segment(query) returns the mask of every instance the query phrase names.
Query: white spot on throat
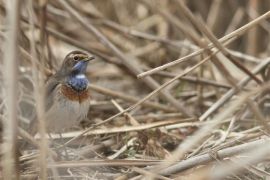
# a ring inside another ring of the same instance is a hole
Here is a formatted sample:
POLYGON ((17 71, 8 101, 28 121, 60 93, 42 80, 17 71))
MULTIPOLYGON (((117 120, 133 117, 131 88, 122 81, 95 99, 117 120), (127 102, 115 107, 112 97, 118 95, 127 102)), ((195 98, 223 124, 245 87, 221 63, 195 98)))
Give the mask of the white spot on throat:
POLYGON ((87 77, 83 74, 79 74, 75 76, 75 77, 79 79, 83 79, 87 77))

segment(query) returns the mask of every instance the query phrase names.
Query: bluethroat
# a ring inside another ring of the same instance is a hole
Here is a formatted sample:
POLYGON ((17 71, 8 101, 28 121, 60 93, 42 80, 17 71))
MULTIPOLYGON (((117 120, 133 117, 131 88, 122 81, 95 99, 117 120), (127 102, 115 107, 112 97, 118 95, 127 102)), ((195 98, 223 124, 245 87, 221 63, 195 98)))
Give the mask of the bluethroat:
MULTIPOLYGON (((91 60, 95 58, 81 51, 71 51, 65 58, 59 70, 52 76, 48 80, 46 84, 45 105, 46 110, 45 116, 47 132, 61 133, 65 129, 70 128, 84 119, 87 115, 90 105, 90 95, 88 86, 89 84, 88 78, 86 76, 86 71, 88 63, 91 60)), ((31 128, 37 129, 36 126, 31 128)))

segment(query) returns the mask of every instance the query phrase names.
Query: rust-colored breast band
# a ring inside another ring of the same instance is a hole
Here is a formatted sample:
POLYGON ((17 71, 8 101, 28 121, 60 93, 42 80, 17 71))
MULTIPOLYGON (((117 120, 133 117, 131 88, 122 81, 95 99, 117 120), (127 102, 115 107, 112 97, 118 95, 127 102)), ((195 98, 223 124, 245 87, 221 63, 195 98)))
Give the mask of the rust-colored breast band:
POLYGON ((78 101, 80 103, 84 102, 84 101, 89 99, 90 97, 89 89, 87 88, 86 90, 79 92, 76 91, 70 87, 66 85, 61 85, 61 93, 70 100, 73 101, 78 101))

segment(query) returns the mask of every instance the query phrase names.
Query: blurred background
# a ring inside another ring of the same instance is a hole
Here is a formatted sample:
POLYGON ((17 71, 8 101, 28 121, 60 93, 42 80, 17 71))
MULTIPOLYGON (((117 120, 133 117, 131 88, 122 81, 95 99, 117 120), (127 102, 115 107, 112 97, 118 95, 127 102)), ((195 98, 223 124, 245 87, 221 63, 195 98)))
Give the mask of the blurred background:
MULTIPOLYGON (((78 176, 76 178, 102 179, 113 178, 124 179, 148 177, 146 166, 154 166, 173 156, 174 161, 206 155, 209 150, 219 150, 263 139, 269 132, 268 118, 269 112, 268 81, 269 75, 269 35, 270 31, 269 14, 270 0, 248 0, 244 1, 224 0, 138 0, 75 0, 63 1, 41 0, 36 1, 30 0, 0 0, 0 39, 1 43, 0 64, 1 69, 0 76, 0 107, 3 136, 7 144, 2 145, 14 155, 5 157, 14 161, 4 161, 20 176, 24 178, 53 178, 78 176), (65 56, 73 50, 83 50, 97 59, 89 64, 87 72, 91 85, 91 107, 87 117, 79 126, 68 130, 61 136, 52 136, 50 147, 61 156, 56 160, 50 161, 46 158, 39 162, 36 161, 43 146, 26 147, 22 145, 28 140, 29 123, 36 118, 37 111, 42 114, 42 104, 44 100, 42 89, 48 78, 58 70, 65 56), (93 128, 88 134, 71 142, 64 150, 57 147, 75 137, 88 127, 93 128), (124 165, 119 161, 104 161, 102 166, 92 163, 92 159, 113 160, 135 160, 124 165), (167 64, 149 76, 138 78, 139 74, 167 64), (135 105, 130 111, 111 120, 110 117, 135 105), (213 124, 201 137, 198 132, 206 126, 208 121, 213 124), (141 104, 134 104, 156 90, 156 93, 141 104), (177 153, 181 144, 186 148, 181 155, 177 153), (194 143, 192 147, 184 146, 187 139, 194 143), (109 118, 109 122, 97 127, 93 125, 101 123, 109 118), (193 136, 202 138, 196 141, 189 138, 193 136), (22 147, 20 153, 16 153, 16 147, 22 147), (89 161, 88 165, 83 165, 81 161, 89 161), (218 125, 213 122, 220 119, 218 125), (24 130, 26 135, 21 132, 20 127, 24 130), (36 166, 28 165, 34 162, 36 166), (48 160, 48 164, 42 163, 48 160), (19 164, 19 168, 13 164, 19 164), (139 160, 142 164, 138 165, 139 160)), ((211 168, 219 162, 214 157, 201 167, 199 163, 169 173, 164 170, 161 177, 154 170, 151 176, 162 179, 187 177, 198 179, 208 178, 212 173, 211 168), (195 174, 195 169, 200 169, 195 174)), ((263 179, 269 175, 269 166, 267 161, 258 164, 258 159, 247 161, 254 165, 240 164, 235 170, 245 167, 245 171, 238 171, 233 174, 224 170, 224 175, 216 176, 228 179, 263 179)), ((260 155, 267 155, 267 145, 260 155)), ((236 161, 228 158, 229 164, 236 161)), ((221 162, 226 157, 220 157, 221 162)))

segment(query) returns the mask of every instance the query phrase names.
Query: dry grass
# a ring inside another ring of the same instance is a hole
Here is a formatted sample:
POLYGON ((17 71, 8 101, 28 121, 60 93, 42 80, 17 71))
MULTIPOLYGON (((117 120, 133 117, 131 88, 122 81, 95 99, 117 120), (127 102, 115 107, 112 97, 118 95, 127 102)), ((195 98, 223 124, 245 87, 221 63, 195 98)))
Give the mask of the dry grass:
POLYGON ((152 1, 148 0, 133 1, 129 0, 77 0, 63 1, 1 0, 0 4, 1 32, 0 76, 1 82, 0 107, 2 126, 1 130, 2 134, 1 178, 8 179, 165 179, 268 179, 270 172, 268 157, 270 151, 269 96, 269 37, 270 29, 269 18, 270 14, 268 1, 201 0, 203 1, 163 0, 152 1), (92 94, 91 107, 87 118, 81 123, 81 127, 75 127, 62 134, 46 134, 44 115, 44 83, 58 68, 66 53, 76 49, 80 49, 96 56, 96 61, 92 61, 87 71, 91 83, 90 87, 92 94), (34 119, 39 121, 39 135, 32 137, 28 132, 29 122, 34 119))

